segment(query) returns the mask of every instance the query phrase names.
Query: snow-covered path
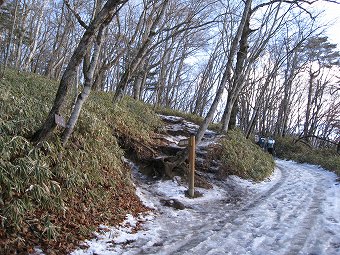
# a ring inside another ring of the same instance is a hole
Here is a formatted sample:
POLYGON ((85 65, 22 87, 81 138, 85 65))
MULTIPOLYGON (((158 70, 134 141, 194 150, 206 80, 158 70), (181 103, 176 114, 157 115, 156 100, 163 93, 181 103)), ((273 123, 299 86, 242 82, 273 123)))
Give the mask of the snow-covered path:
MULTIPOLYGON (((202 255, 211 254, 215 255, 224 254, 292 255, 296 254, 317 255, 340 255, 340 186, 336 175, 312 165, 295 163, 290 161, 276 160, 277 166, 273 175, 262 183, 254 183, 232 176, 222 181, 217 179, 213 173, 210 180, 215 185, 212 190, 199 189, 203 197, 192 199, 187 198, 184 194, 187 188, 182 185, 179 179, 164 181, 158 181, 147 179, 138 171, 138 167, 131 162, 138 194, 147 205, 156 209, 154 213, 135 219, 129 215, 120 228, 111 228, 109 232, 98 234, 97 238, 86 242, 88 249, 75 251, 73 255, 86 254, 187 254, 202 255), (164 206, 162 201, 171 199, 178 201, 184 205, 186 209, 180 210, 164 206), (135 232, 134 227, 142 221, 142 228, 135 232)), ((198 126, 179 117, 169 116, 160 116, 169 123, 166 127, 168 134, 164 138, 169 142, 168 146, 178 148, 178 141, 197 131, 198 126)), ((204 162, 208 144, 217 143, 219 137, 214 131, 208 131, 205 135, 204 139, 197 149, 198 161, 204 162)))
POLYGON ((88 241, 89 249, 77 251, 73 254, 203 254, 304 254, 327 255, 340 254, 340 186, 336 179, 336 175, 314 166, 287 161, 277 160, 277 169, 271 178, 264 182, 256 184, 233 177, 215 187, 209 191, 201 190, 204 194, 203 198, 189 199, 184 196, 185 188, 172 181, 158 182, 140 182, 138 191, 145 201, 154 205, 158 211, 143 223, 142 229, 135 233, 128 228, 112 229, 112 231, 98 236, 97 240, 88 241), (177 210, 160 205, 160 198, 176 198, 188 208, 182 210, 177 210))

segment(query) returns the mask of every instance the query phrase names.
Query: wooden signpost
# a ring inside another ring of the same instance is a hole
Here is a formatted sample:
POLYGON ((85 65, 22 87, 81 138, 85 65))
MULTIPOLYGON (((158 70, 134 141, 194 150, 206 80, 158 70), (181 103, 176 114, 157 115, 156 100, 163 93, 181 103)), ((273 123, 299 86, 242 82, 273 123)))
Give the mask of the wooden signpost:
POLYGON ((196 136, 192 135, 189 140, 189 179, 189 191, 188 189, 189 196, 193 198, 195 194, 194 189, 194 185, 195 167, 195 137, 196 136))
POLYGON ((189 186, 188 193, 189 197, 193 198, 195 194, 194 186, 195 166, 195 136, 193 135, 191 135, 189 139, 184 139, 179 141, 178 145, 181 146, 188 146, 189 154, 189 176, 188 174, 189 186))
POLYGON ((178 144, 178 145, 182 147, 182 146, 186 146, 189 145, 189 139, 182 139, 184 140, 180 140, 178 144))
POLYGON ((66 127, 65 120, 63 117, 57 114, 55 114, 55 123, 59 126, 60 126, 64 128, 66 127))

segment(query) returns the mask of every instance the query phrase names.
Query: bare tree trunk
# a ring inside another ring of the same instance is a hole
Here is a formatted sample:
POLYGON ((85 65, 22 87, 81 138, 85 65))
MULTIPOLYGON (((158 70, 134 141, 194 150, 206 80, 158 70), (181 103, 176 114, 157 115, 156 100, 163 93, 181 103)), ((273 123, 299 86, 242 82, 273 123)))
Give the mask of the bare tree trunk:
POLYGON ((26 22, 27 14, 25 13, 27 6, 26 1, 24 1, 22 8, 22 13, 20 21, 21 27, 21 28, 18 33, 19 33, 17 47, 16 59, 15 68, 19 71, 21 68, 22 52, 22 48, 24 36, 26 31, 26 22))
POLYGON ((148 65, 146 60, 144 59, 143 59, 140 65, 140 69, 139 72, 137 72, 134 83, 133 90, 133 98, 137 100, 140 100, 141 95, 141 91, 146 78, 148 66, 147 68, 147 64, 148 65))
POLYGON ((162 94, 164 93, 166 81, 166 74, 168 70, 171 54, 171 50, 173 47, 173 43, 170 44, 170 47, 167 42, 164 48, 164 51, 162 55, 162 60, 160 64, 159 78, 158 79, 155 89, 155 106, 159 106, 162 105, 162 94))
POLYGON ((234 129, 236 128, 237 120, 237 116, 239 109, 238 103, 239 101, 239 96, 237 96, 233 105, 230 115, 230 119, 228 125, 228 129, 234 129))
POLYGON ((42 5, 41 9, 39 11, 39 15, 37 19, 37 22, 33 37, 32 39, 31 37, 32 43, 29 48, 30 48, 30 52, 26 60, 24 70, 29 71, 29 67, 31 64, 35 53, 37 48, 38 42, 38 36, 40 33, 41 28, 42 24, 41 19, 45 13, 44 14, 45 10, 46 0, 45 0, 42 5))
POLYGON ((96 75, 92 89, 95 90, 102 90, 106 75, 107 69, 102 67, 98 70, 98 73, 96 75))
MULTIPOLYGON (((186 53, 187 45, 187 40, 184 44, 182 51, 182 55, 179 60, 179 62, 177 66, 177 70, 174 70, 174 79, 171 85, 172 85, 171 87, 170 85, 170 80, 167 82, 169 82, 167 91, 166 96, 166 106, 171 107, 172 107, 174 102, 174 98, 178 99, 177 93, 180 86, 180 82, 181 76, 183 70, 186 53), (169 97, 170 92, 171 92, 171 95, 169 97), (170 91, 170 86, 172 90, 170 91)), ((178 54, 178 48, 177 47, 174 57, 175 59, 178 54)), ((174 62, 173 66, 175 69, 175 61, 172 62, 174 62)), ((186 32, 184 35, 184 38, 186 38, 186 32)))
POLYGON ((250 21, 251 11, 249 11, 246 17, 245 22, 239 44, 239 50, 237 54, 237 60, 236 65, 235 72, 232 85, 228 92, 228 98, 227 103, 222 119, 222 131, 227 132, 228 128, 234 129, 236 125, 236 116, 238 111, 237 108, 238 95, 244 79, 245 72, 244 67, 244 63, 247 57, 248 51, 248 38, 251 31, 250 28, 250 21))
POLYGON ((11 29, 10 36, 8 44, 6 51, 6 54, 4 62, 3 69, 0 76, 3 76, 6 68, 8 64, 10 53, 10 49, 13 41, 15 26, 16 28, 17 18, 17 14, 18 10, 19 2, 18 0, 15 1, 15 6, 13 22, 11 29))
MULTIPOLYGON (((321 70, 314 72, 311 70, 310 69, 309 76, 309 85, 308 89, 307 102, 305 118, 304 129, 303 134, 305 137, 308 137, 310 125, 311 117, 312 98, 313 96, 313 86, 315 78, 319 75, 320 71, 321 70)), ((307 139, 309 138, 305 138, 307 139)))
MULTIPOLYGON (((203 115, 204 108, 206 105, 208 98, 209 94, 213 87, 213 82, 210 82, 212 84, 208 84, 211 79, 215 74, 214 71, 214 64, 218 64, 217 61, 218 55, 222 55, 219 51, 219 50, 221 46, 219 43, 215 46, 214 52, 210 55, 208 62, 204 68, 203 72, 202 73, 202 77, 200 78, 196 87, 195 96, 193 102, 191 103, 192 107, 191 113, 196 114, 197 114, 201 116, 203 115)), ((220 60, 219 58, 218 63, 220 60)))
POLYGON ((259 106, 257 106, 256 108, 255 106, 254 112, 251 118, 248 128, 246 132, 246 138, 248 139, 253 131, 258 117, 259 110, 259 106))
POLYGON ((135 79, 134 88, 133 96, 135 98, 133 99, 140 100, 140 94, 142 86, 142 82, 143 84, 145 74, 143 72, 139 72, 141 73, 138 73, 135 79))
POLYGON ((72 108, 74 108, 76 104, 79 93, 79 82, 80 76, 80 72, 79 68, 80 70, 79 66, 76 71, 75 85, 74 88, 74 100, 72 108))
POLYGON ((63 5, 62 5, 60 18, 56 21, 58 24, 55 38, 53 43, 51 56, 50 56, 48 61, 47 62, 47 66, 44 75, 55 78, 57 77, 55 70, 63 61, 65 57, 62 53, 61 55, 60 52, 62 48, 63 42, 65 38, 68 34, 71 26, 69 20, 69 19, 65 14, 65 3, 63 0, 63 5), (64 28, 62 31, 62 26, 63 20, 65 20, 69 23, 66 23, 64 28))

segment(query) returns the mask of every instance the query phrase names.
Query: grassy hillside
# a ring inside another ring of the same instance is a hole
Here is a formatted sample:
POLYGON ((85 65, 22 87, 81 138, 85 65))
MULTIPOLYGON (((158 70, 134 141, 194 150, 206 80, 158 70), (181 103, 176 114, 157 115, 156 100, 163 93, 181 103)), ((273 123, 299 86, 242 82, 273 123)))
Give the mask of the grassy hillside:
POLYGON ((248 139, 246 139, 242 132, 238 130, 229 130, 227 136, 223 141, 220 149, 217 154, 220 158, 223 164, 221 171, 221 175, 236 175, 240 177, 245 179, 249 179, 255 181, 262 181, 267 177, 271 175, 274 169, 275 165, 273 158, 269 153, 265 153, 260 147, 252 142, 248 139))
MULTIPOLYGON (((59 254, 65 253, 73 248, 76 241, 87 237, 101 223, 113 225, 122 220, 127 212, 137 213, 145 209, 136 196, 130 179, 131 173, 121 160, 123 153, 117 142, 117 137, 126 136, 133 141, 149 141, 153 130, 160 126, 160 121, 148 107, 127 98, 113 110, 111 104, 112 95, 105 93, 93 92, 85 106, 70 142, 65 149, 60 144, 59 137, 61 130, 57 129, 51 138, 37 147, 33 147, 27 138, 39 127, 50 109, 57 87, 57 83, 35 75, 15 72, 10 70, 0 82, 0 193, 0 215, 1 219, 0 238, 0 254, 13 254, 18 251, 24 253, 31 251, 37 245, 52 253, 54 249, 59 254)), ((72 101, 70 96, 68 106, 61 115, 67 116, 72 101)))
POLYGON ((340 176, 340 156, 335 149, 315 149, 308 146, 300 142, 296 142, 292 137, 287 137, 283 138, 277 138, 276 147, 276 152, 278 157, 285 159, 293 160, 302 163, 308 163, 322 166, 324 168, 334 172, 340 176))

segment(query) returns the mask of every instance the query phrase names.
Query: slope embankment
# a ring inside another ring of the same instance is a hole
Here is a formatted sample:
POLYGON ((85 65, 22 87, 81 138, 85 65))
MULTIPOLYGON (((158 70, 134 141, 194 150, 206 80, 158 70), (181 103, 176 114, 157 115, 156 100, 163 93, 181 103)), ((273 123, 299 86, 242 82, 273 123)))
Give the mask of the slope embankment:
MULTIPOLYGON (((62 130, 59 126, 48 140, 34 147, 28 139, 44 120, 52 104, 58 83, 36 75, 8 70, 4 77, 0 82, 0 154, 0 214, 1 218, 0 239, 0 254, 29 253, 36 247, 40 247, 49 253, 65 254, 74 249, 80 241, 91 236, 93 231, 101 224, 115 225, 122 221, 127 213, 135 214, 148 209, 139 202, 132 182, 130 169, 121 159, 124 153, 119 144, 122 137, 134 145, 141 141, 146 144, 151 141, 152 132, 161 124, 155 114, 146 106, 127 98, 113 109, 110 94, 98 92, 92 93, 81 114, 74 133, 66 147, 62 147, 59 138, 62 130)), ((61 115, 67 119, 72 106, 74 91, 71 91, 61 115)))

